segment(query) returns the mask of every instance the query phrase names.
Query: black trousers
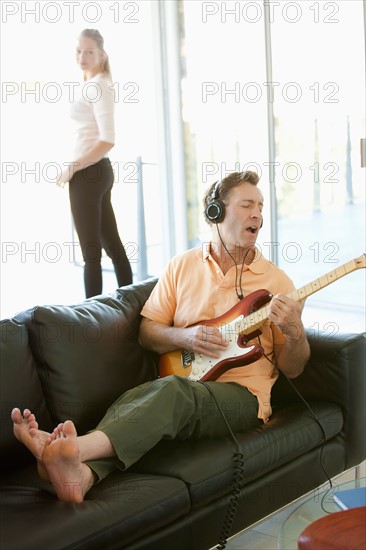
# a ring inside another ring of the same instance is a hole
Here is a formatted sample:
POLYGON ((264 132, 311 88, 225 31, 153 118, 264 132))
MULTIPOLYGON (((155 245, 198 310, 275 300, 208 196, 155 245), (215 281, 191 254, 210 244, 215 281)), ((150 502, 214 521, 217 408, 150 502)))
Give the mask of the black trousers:
POLYGON ((102 271, 101 267, 102 247, 113 262, 117 280, 119 287, 132 283, 132 270, 123 245, 119 235, 116 221, 111 201, 111 192, 114 181, 114 174, 109 158, 104 158, 97 163, 77 172, 69 182, 69 193, 71 209, 84 261, 84 275, 85 293, 88 298, 102 293, 102 271))

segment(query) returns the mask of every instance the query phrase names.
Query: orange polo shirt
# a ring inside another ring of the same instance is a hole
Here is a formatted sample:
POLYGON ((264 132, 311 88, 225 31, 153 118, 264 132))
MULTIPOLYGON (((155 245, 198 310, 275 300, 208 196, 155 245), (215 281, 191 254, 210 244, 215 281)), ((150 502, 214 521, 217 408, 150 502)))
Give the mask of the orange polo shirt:
MULTIPOLYGON (((171 260, 141 311, 142 315, 154 321, 170 326, 187 327, 202 321, 212 320, 225 313, 238 303, 235 287, 236 270, 234 265, 224 274, 209 252, 209 243, 205 243, 200 247, 189 250, 171 260)), ((259 404, 258 417, 266 421, 271 414, 270 395, 272 387, 278 376, 278 369, 264 357, 250 364, 227 371, 217 380, 221 382, 235 382, 244 386, 257 397, 259 404)), ((256 249, 256 255, 250 266, 244 266, 241 281, 244 298, 255 290, 266 289, 274 295, 279 293, 288 294, 294 289, 293 282, 282 270, 266 259, 256 249)), ((266 355, 273 359, 273 343, 279 344, 285 342, 285 337, 274 324, 267 319, 261 328, 260 342, 266 355)), ((240 277, 241 266, 238 266, 238 280, 240 277)), ((256 337, 252 342, 259 343, 256 337)))

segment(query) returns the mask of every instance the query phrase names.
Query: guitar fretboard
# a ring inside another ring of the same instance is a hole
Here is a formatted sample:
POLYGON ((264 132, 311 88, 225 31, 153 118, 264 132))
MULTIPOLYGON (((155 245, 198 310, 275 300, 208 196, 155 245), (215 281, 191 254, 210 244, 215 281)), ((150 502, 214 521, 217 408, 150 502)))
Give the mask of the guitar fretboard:
MULTIPOLYGON (((365 254, 348 262, 342 265, 313 281, 300 288, 295 290, 288 294, 289 297, 296 301, 301 301, 346 275, 358 269, 366 267, 366 256, 365 254)), ((267 305, 242 319, 238 325, 238 334, 248 334, 256 330, 261 327, 268 317, 269 313, 269 305, 267 305)))

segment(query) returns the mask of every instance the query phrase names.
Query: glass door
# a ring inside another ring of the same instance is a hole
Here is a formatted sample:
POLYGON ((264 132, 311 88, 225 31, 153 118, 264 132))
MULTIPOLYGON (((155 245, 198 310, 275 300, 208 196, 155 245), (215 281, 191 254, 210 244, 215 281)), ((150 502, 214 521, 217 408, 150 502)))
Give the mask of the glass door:
MULTIPOLYGON (((360 140, 365 137, 365 53, 363 2, 353 0, 345 2, 306 2, 272 3, 271 22, 274 98, 275 155, 277 228, 277 261, 293 278, 297 287, 302 286, 365 252, 365 169, 361 164, 360 140)), ((365 269, 347 276, 308 299, 306 310, 310 325, 332 331, 365 329, 365 269)))
MULTIPOLYGON (((266 81, 264 15, 262 3, 220 2, 187 1, 179 2, 180 16, 180 38, 182 85, 182 113, 184 126, 188 215, 189 246, 194 246, 198 241, 209 238, 208 226, 203 219, 202 199, 204 191, 215 181, 234 171, 253 169, 266 176, 268 169, 266 165, 268 146, 267 134, 266 81)), ((269 189, 263 176, 261 188, 266 193, 269 189)))

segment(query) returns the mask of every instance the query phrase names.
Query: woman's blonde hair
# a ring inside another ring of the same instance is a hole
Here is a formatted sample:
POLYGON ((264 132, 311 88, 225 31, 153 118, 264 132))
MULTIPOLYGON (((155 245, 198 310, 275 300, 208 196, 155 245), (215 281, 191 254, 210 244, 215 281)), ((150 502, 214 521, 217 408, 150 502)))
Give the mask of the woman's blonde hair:
POLYGON ((102 72, 105 73, 112 80, 111 70, 108 56, 104 49, 104 40, 102 36, 98 30, 94 29, 85 29, 80 33, 80 37, 90 38, 95 41, 99 49, 103 53, 102 72))

